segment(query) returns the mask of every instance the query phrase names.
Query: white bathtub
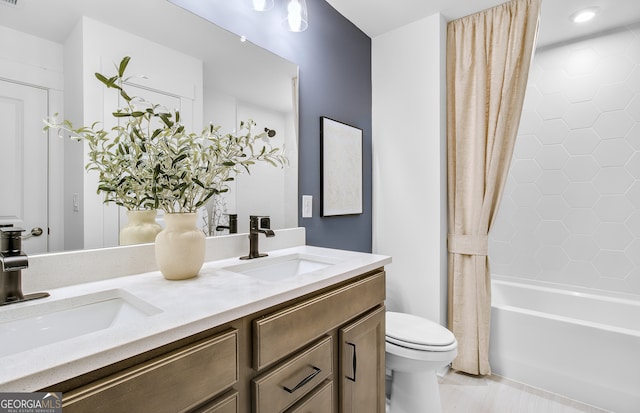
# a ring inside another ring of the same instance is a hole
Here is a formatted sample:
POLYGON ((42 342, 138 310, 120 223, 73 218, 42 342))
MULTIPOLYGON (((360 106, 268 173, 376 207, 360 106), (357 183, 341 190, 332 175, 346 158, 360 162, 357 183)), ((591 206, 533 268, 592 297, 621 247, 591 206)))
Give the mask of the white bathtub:
POLYGON ((492 282, 492 306, 490 352, 492 371, 498 375, 618 413, 640 413, 640 300, 632 296, 611 296, 597 295, 586 290, 568 291, 542 284, 532 284, 510 281, 506 278, 495 276, 492 282))

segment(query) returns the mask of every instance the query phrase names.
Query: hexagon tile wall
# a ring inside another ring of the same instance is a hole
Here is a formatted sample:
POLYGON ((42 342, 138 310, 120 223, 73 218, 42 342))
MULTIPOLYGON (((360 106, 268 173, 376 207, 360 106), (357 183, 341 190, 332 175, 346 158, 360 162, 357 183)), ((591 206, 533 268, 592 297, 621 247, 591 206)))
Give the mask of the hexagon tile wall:
POLYGON ((591 38, 538 50, 534 59, 513 159, 501 206, 490 237, 490 253, 492 274, 531 279, 625 293, 640 294, 640 23, 591 38))

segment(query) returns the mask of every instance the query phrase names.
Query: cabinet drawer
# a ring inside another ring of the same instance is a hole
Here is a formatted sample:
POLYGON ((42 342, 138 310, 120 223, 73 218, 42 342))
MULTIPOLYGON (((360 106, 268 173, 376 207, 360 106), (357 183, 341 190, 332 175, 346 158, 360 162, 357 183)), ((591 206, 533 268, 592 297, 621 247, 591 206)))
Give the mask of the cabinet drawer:
POLYGON ((238 391, 233 390, 213 401, 195 410, 193 413, 238 413, 238 391))
POLYGON ((333 387, 331 381, 327 380, 321 385, 293 407, 286 411, 286 413, 332 413, 333 409, 333 387))
POLYGON ((238 362, 237 358, 238 338, 238 330, 233 330, 184 347, 113 375, 81 387, 64 394, 63 399, 63 406, 65 413, 80 412, 115 412, 119 411, 154 412, 178 412, 197 406, 236 383, 238 379, 238 362))
POLYGON ((253 326, 253 368, 259 370, 284 357, 299 348, 313 341, 330 330, 337 327, 346 321, 368 310, 384 301, 385 297, 385 273, 381 271, 369 277, 328 292, 254 321, 253 326))
POLYGON ((307 350, 288 360, 252 381, 255 413, 270 413, 281 412, 301 398, 316 386, 332 374, 333 358, 333 346, 331 337, 327 336, 307 350))

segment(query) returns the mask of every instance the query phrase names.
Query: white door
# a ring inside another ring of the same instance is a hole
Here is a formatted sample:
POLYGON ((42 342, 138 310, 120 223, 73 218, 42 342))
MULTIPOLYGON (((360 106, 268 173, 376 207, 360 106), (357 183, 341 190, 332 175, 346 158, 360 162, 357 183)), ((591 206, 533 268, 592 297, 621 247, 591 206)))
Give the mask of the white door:
POLYGON ((28 254, 47 252, 48 236, 48 169, 48 144, 47 135, 42 132, 43 120, 47 115, 48 94, 47 90, 6 81, 0 80, 0 224, 10 224, 25 229, 23 244, 23 250, 28 254), (37 233, 39 228, 43 231, 40 236, 29 236, 32 232, 37 233))

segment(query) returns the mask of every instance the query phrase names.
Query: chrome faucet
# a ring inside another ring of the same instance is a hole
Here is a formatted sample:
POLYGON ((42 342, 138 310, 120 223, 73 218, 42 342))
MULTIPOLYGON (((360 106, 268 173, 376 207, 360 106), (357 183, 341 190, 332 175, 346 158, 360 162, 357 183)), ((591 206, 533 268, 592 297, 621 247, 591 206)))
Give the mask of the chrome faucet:
POLYGON ((28 268, 28 259, 21 246, 23 229, 11 226, 2 226, 0 230, 0 306, 8 304, 42 298, 49 296, 49 293, 37 293, 26 295, 22 294, 21 281, 21 271, 28 268))
POLYGON ((252 216, 250 218, 250 227, 249 236, 250 248, 249 255, 241 257, 239 258, 245 260, 268 256, 268 254, 264 253, 259 253, 259 234, 262 233, 267 237, 274 237, 275 235, 274 231, 270 229, 270 217, 262 216, 252 216))

